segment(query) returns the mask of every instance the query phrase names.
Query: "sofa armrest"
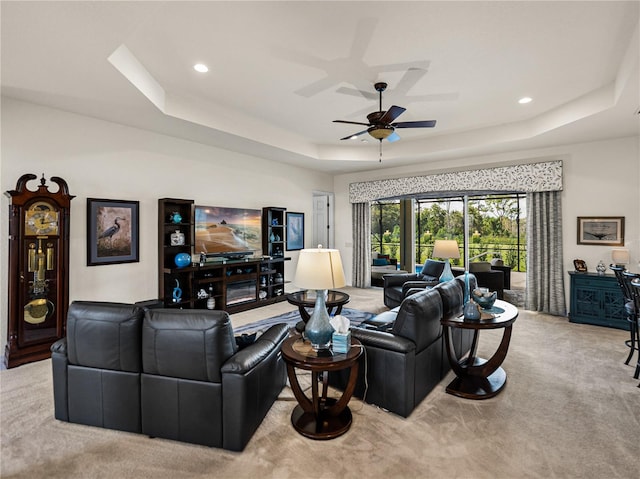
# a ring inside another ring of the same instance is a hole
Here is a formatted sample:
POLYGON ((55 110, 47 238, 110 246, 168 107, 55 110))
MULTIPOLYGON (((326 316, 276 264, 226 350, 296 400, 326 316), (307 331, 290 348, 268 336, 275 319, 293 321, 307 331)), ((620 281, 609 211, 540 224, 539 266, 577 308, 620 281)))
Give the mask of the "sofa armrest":
POLYGON ((59 420, 65 421, 69 421, 68 406, 68 368, 67 343, 66 338, 62 338, 52 344, 50 348, 52 355, 52 370, 53 384, 54 406, 54 417, 59 420))
POLYGON ((52 353, 56 353, 65 356, 67 356, 67 342, 66 338, 63 338, 58 340, 51 345, 50 350, 52 353))
POLYGON ((271 353, 274 349, 279 348, 288 335, 289 328, 286 324, 282 323, 272 326, 253 343, 239 351, 230 358, 222 365, 221 372, 224 374, 244 374, 252 369, 271 353))
POLYGON ((385 287, 399 286, 403 284, 408 281, 413 281, 420 280, 421 277, 415 273, 402 273, 398 274, 389 274, 383 276, 384 286, 385 287))
POLYGON ((352 328, 351 331, 353 337, 359 340, 365 347, 370 346, 378 348, 406 354, 407 352, 415 351, 416 345, 411 341, 405 338, 381 331, 358 328, 352 328))
POLYGON ((428 287, 432 287, 438 284, 440 280, 421 280, 417 281, 408 281, 403 284, 402 288, 403 292, 403 296, 406 297, 407 293, 410 289, 424 289, 428 287))

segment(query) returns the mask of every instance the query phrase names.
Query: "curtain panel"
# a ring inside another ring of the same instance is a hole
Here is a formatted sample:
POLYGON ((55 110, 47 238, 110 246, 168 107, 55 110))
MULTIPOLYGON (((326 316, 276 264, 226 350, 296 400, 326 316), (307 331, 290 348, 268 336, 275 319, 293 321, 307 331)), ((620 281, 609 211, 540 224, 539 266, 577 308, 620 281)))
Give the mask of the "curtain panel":
POLYGON ((561 193, 556 191, 527 194, 527 261, 525 309, 561 316, 566 316, 563 263, 561 193))
POLYGON ((352 283, 354 287, 363 288, 367 288, 371 286, 371 264, 372 260, 371 249, 371 208, 368 202, 352 204, 353 232, 352 283))

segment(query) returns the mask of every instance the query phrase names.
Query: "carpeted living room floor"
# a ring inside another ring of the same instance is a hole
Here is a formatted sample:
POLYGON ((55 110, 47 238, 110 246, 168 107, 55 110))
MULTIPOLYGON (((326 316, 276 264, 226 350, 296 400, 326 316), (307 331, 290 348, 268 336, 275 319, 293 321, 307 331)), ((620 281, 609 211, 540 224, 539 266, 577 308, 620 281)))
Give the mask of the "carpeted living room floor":
MULTIPOLYGON (((7 478, 340 478, 634 478, 639 477, 638 436, 640 429, 640 391, 631 366, 623 365, 628 351, 623 342, 629 334, 620 330, 569 323, 566 318, 554 317, 521 310, 515 325, 509 353, 503 365, 509 377, 506 389, 495 398, 475 402, 446 394, 443 389, 453 377, 452 373, 405 419, 353 398, 350 404, 354 414, 353 427, 344 436, 328 441, 313 441, 296 434, 290 423, 290 412, 296 403, 289 388, 285 388, 245 450, 239 453, 57 421, 53 417, 53 403, 50 359, 0 372, 0 477, 7 478)), ((374 312, 382 310, 382 289, 344 288, 352 296, 348 307, 374 312)), ((246 324, 294 309, 286 302, 232 316, 234 325, 246 324)), ((500 338, 499 331, 483 331, 478 352, 491 355, 500 338)))

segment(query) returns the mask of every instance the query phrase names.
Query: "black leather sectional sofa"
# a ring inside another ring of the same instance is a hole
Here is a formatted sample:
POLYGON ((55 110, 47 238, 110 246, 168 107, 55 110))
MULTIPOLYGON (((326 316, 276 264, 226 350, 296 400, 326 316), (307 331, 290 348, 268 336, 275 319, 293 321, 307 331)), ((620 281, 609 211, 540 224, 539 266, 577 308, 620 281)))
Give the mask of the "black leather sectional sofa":
POLYGON ((131 304, 88 302, 75 302, 70 305, 67 321, 67 337, 52 345, 52 358, 55 416, 59 420, 132 432, 237 451, 243 450, 275 401, 286 382, 286 370, 280 351, 282 342, 288 335, 287 324, 275 324, 253 343, 240 350, 236 344, 229 315, 222 311, 162 309, 147 309, 131 304))
MULTIPOLYGON (((403 299, 400 305, 392 310, 382 313, 359 327, 352 328, 352 337, 357 338, 364 345, 365 351, 360 360, 355 396, 404 417, 408 417, 414 409, 441 380, 450 369, 444 342, 443 330, 440 322, 442 318, 456 317, 462 314, 464 294, 464 277, 458 277, 451 281, 439 283, 432 288, 419 290, 403 299)), ((453 328, 452 332, 456 357, 460 357, 470 349, 473 336, 472 329, 453 328)), ((343 390, 347 385, 348 371, 330 372, 330 384, 343 390)), ((476 286, 474 275, 469 275, 470 289, 476 286)))

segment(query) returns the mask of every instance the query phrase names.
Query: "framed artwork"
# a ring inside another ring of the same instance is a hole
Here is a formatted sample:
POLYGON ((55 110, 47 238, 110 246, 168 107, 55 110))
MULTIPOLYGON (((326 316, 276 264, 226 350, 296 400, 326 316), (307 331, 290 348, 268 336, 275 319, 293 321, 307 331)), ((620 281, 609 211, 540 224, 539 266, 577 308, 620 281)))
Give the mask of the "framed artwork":
POLYGON ((587 267, 585 261, 580 259, 575 259, 573 260, 575 271, 580 272, 587 272, 587 267))
POLYGON ((87 198, 87 266, 135 262, 139 262, 139 201, 132 201, 87 198))
POLYGON ((300 250, 304 248, 304 213, 286 212, 286 250, 290 251, 295 250, 300 250))
POLYGON ((624 246, 624 225, 625 217, 577 217, 577 244, 590 245, 617 246, 624 246))

